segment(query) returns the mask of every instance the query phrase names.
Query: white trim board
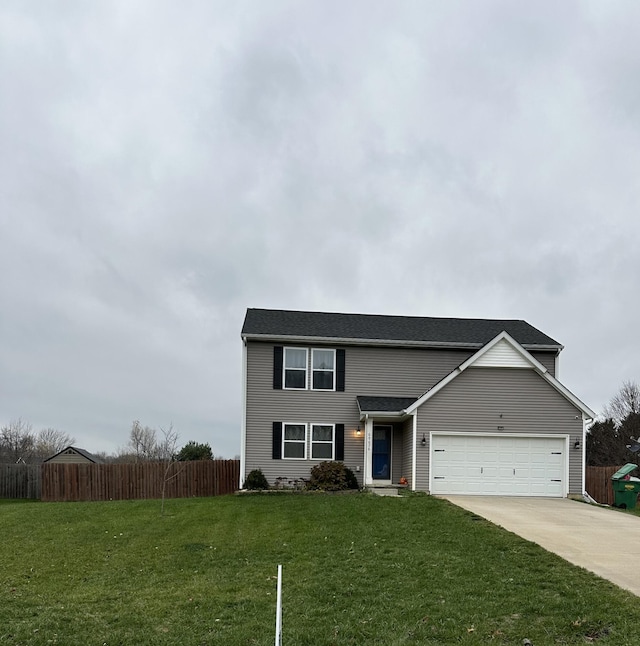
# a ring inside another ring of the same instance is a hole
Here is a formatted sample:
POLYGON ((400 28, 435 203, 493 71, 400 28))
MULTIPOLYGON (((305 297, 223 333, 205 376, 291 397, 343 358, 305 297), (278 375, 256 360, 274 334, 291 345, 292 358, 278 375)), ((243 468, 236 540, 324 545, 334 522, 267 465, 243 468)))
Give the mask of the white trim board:
POLYGON ((546 368, 506 332, 503 331, 424 394, 410 406, 405 409, 401 414, 411 414, 446 386, 465 370, 470 367, 484 364, 489 360, 491 367, 514 368, 514 363, 518 363, 520 367, 515 369, 526 369, 524 364, 536 372, 589 419, 595 419, 595 413, 548 372, 546 368), (506 363, 498 361, 499 356, 506 357, 506 363), (496 352, 492 353, 492 349, 501 344, 496 352), (511 350, 506 350, 509 345, 511 350))

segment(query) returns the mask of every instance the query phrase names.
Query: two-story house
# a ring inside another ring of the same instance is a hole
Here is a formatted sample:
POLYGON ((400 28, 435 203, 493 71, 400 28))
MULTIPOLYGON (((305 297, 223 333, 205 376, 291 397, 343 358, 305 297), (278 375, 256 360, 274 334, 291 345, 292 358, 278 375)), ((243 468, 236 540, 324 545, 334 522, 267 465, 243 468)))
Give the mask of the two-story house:
POLYGON ((241 464, 242 483, 250 471, 260 467, 269 481, 308 478, 313 465, 325 460, 340 460, 352 469, 363 486, 390 485, 405 477, 411 489, 438 494, 469 494, 565 497, 584 493, 584 426, 595 414, 558 380, 558 359, 563 346, 523 320, 456 319, 248 309, 242 330, 243 354, 243 406, 241 464))

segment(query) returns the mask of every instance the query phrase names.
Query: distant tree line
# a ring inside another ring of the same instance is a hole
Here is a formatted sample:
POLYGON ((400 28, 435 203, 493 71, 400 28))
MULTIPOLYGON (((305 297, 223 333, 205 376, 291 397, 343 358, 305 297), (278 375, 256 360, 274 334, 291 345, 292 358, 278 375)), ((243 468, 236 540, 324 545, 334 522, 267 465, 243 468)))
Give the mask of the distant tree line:
POLYGON ((16 463, 37 464, 75 442, 74 438, 65 432, 50 428, 44 428, 35 432, 32 425, 19 418, 8 423, 0 428, 0 462, 7 463, 16 463))
MULTIPOLYGON (((136 419, 132 424, 127 444, 112 454, 104 452, 91 452, 105 462, 117 463, 122 462, 169 462, 213 459, 213 453, 210 445, 190 441, 179 449, 179 434, 171 425, 157 429, 145 426, 136 419)), ((0 463, 15 463, 38 464, 76 442, 75 438, 67 433, 51 428, 45 428, 35 432, 31 424, 20 418, 0 427, 0 463)))
POLYGON ((155 429, 148 426, 143 426, 137 420, 132 423, 128 444, 115 455, 117 462, 182 461, 213 459, 213 453, 210 445, 190 441, 178 451, 179 434, 174 429, 172 423, 167 427, 162 427, 155 429))
POLYGON ((640 465, 640 442, 637 441, 640 436, 640 387, 635 381, 625 381, 619 390, 604 408, 602 419, 595 421, 588 430, 586 441, 586 456, 587 464, 591 466, 619 466, 629 463, 635 463, 640 465))

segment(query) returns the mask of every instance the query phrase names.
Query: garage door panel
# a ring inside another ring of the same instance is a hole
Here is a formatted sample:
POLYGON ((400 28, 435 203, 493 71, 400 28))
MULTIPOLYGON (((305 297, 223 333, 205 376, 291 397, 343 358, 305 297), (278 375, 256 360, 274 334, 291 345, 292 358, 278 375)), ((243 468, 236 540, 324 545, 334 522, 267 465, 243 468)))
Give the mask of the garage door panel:
POLYGON ((565 438, 510 437, 467 435, 433 435, 432 440, 432 493, 451 493, 489 495, 552 496, 564 496, 565 464, 565 438))

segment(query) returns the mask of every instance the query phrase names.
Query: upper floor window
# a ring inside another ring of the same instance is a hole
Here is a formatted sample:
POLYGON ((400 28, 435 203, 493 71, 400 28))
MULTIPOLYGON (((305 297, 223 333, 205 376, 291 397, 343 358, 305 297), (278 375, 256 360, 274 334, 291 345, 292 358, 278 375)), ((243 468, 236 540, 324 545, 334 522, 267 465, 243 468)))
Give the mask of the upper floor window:
POLYGON ((283 363, 284 377, 284 387, 294 389, 307 389, 307 348, 294 348, 286 347, 284 350, 284 359, 283 363))
POLYGON ((274 345, 273 350, 273 388, 276 389, 332 391, 345 392, 345 356, 346 352, 344 348, 333 349, 323 348, 286 347, 274 345))
POLYGON ((315 390, 334 390, 335 386, 335 350, 329 349, 312 349, 312 388, 315 390))

